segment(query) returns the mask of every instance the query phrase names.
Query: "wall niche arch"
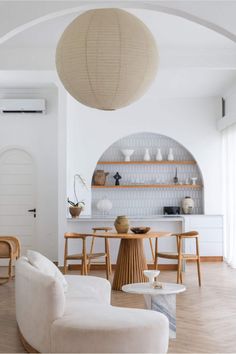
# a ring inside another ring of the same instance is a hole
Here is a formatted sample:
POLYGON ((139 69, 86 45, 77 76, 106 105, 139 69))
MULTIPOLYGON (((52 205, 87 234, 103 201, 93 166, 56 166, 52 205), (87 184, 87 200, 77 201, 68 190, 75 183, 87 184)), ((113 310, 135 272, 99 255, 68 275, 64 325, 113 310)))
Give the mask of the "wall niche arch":
POLYGON ((186 196, 191 196, 195 203, 193 214, 203 214, 204 210, 204 196, 203 177, 197 162, 192 155, 185 147, 175 140, 167 136, 159 134, 146 132, 142 132, 126 136, 120 139, 107 148, 98 161, 95 170, 103 170, 109 173, 104 187, 92 186, 92 216, 112 216, 123 215, 145 217, 154 217, 163 214, 163 206, 181 206, 182 199, 186 196), (125 161, 121 149, 133 149, 134 153, 131 157, 131 162, 142 162, 144 159, 145 149, 149 150, 151 161, 148 163, 116 163, 125 161), (104 214, 97 207, 98 202, 106 198, 112 202, 112 209, 104 214), (175 162, 170 163, 165 163, 167 159, 168 153, 170 148, 172 148, 175 162), (115 181, 113 177, 118 171, 122 178, 120 182, 121 187, 115 187, 115 181), (163 163, 155 163, 158 148, 160 147, 163 159, 163 163), (174 179, 176 172, 176 168, 179 183, 174 185, 174 179), (196 186, 192 185, 191 177, 197 177, 196 186), (187 160, 196 163, 186 163, 187 160))

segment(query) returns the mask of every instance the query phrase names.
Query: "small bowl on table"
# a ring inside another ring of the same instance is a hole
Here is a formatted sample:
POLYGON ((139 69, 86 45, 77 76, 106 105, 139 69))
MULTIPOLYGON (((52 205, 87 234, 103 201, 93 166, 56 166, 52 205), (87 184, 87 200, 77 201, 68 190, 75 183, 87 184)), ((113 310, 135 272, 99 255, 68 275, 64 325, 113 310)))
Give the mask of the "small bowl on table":
POLYGON ((133 233, 138 234, 145 234, 149 232, 150 231, 150 227, 131 227, 130 229, 133 233))

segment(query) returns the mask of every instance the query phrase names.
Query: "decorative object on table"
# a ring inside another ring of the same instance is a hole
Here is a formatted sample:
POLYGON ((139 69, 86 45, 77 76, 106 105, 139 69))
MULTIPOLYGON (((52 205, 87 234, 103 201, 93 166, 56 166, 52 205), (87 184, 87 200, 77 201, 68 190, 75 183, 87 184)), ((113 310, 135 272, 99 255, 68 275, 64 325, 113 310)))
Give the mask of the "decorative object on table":
POLYGON ((98 186, 104 186, 106 182, 106 178, 109 174, 109 172, 105 172, 104 170, 96 170, 93 175, 93 182, 92 180, 93 185, 98 186))
POLYGON ((113 177, 115 180, 115 184, 116 186, 120 185, 120 184, 119 180, 123 178, 121 176, 117 171, 116 173, 113 177))
POLYGON ((153 289, 163 289, 163 283, 159 282, 157 280, 153 282, 153 287, 152 285, 153 289))
POLYGON ((151 228, 149 227, 131 227, 130 229, 133 233, 138 234, 145 234, 149 232, 151 228))
POLYGON ((173 149, 171 148, 169 148, 168 157, 167 156, 168 161, 173 161, 174 159, 173 149))
POLYGON ((162 161, 163 159, 161 151, 160 147, 159 149, 158 147, 156 157, 156 161, 162 161))
POLYGON ((147 148, 145 148, 145 153, 143 159, 145 161, 150 161, 151 159, 150 152, 149 154, 149 149, 147 148))
POLYGON ((108 214, 110 210, 111 210, 113 206, 111 201, 107 198, 102 198, 104 199, 100 199, 97 203, 96 206, 99 211, 102 212, 103 215, 108 214))
POLYGON ((117 216, 116 221, 115 219, 114 225, 116 229, 117 233, 128 233, 129 227, 129 220, 127 216, 117 216))
POLYGON ((181 210, 179 209, 182 209, 178 206, 164 206, 163 211, 164 215, 179 215, 181 210))
POLYGON ((84 208, 85 204, 83 201, 77 202, 76 203, 72 202, 68 197, 67 201, 70 205, 69 210, 70 213, 72 218, 76 218, 79 217, 79 216, 81 212, 84 208))
POLYGON ((191 180, 192 184, 191 182, 192 185, 196 185, 196 182, 198 178, 196 177, 192 177, 191 180))
POLYGON ((174 184, 177 184, 178 182, 177 168, 176 167, 175 176, 173 179, 174 184))
POLYGON ((160 273, 160 271, 158 270, 144 270, 143 273, 148 279, 150 287, 153 287, 153 283, 155 282, 156 278, 160 273))
POLYGON ((131 155, 135 152, 134 151, 133 149, 122 149, 121 151, 125 158, 124 160, 125 162, 129 162, 130 160, 131 155))
POLYGON ((182 201, 182 205, 183 213, 186 214, 192 214, 194 206, 194 202, 192 198, 190 196, 186 196, 182 201))
POLYGON ((56 65, 58 74, 66 90, 78 101, 87 106, 103 110, 114 110, 127 106, 142 97, 149 87, 155 78, 159 61, 157 47, 153 35, 143 22, 133 15, 123 10, 115 8, 104 8, 102 9, 93 9, 85 12, 72 21, 63 33, 58 43, 56 53, 56 65))

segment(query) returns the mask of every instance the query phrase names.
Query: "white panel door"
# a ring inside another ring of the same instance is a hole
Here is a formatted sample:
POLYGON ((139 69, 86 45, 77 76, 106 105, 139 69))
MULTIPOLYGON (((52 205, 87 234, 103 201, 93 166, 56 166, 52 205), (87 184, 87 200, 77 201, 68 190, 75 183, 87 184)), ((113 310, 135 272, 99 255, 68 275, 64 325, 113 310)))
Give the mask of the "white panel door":
POLYGON ((36 208, 35 197, 34 198, 35 182, 35 174, 33 161, 30 155, 21 149, 13 148, 0 153, 0 236, 8 235, 18 236, 21 242, 22 248, 22 254, 23 256, 28 248, 33 248, 35 241, 35 220, 34 213, 27 211, 36 208))

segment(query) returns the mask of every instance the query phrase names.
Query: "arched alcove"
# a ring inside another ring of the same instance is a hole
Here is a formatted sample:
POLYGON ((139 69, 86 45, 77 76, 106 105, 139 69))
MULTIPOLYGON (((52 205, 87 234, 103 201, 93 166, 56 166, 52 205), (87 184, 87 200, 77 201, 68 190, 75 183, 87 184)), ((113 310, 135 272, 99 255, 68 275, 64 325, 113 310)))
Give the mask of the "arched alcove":
POLYGON ((186 196, 191 196, 195 203, 193 214, 203 214, 203 178, 197 162, 189 151, 179 143, 173 139, 163 135, 152 133, 143 132, 127 136, 118 140, 109 147, 102 155, 98 162, 95 170, 103 170, 109 173, 107 177, 105 186, 92 186, 92 213, 95 217, 101 215, 101 211, 97 210, 97 204, 99 200, 106 198, 110 200, 113 206, 109 214, 114 216, 125 214, 129 216, 148 216, 163 215, 163 206, 181 206, 182 199, 186 196), (131 161, 124 163, 124 157, 121 151, 123 149, 132 149, 134 152, 131 157, 131 161), (115 186, 115 181, 113 177, 117 171, 121 175, 120 186, 115 186), (148 149, 152 161, 144 162, 145 149, 148 149), (161 149, 163 161, 156 161, 157 148, 161 149), (174 161, 167 161, 170 147, 173 149, 174 161), (174 179, 177 169, 178 184, 174 184, 174 179), (196 185, 191 185, 193 176, 197 178, 196 185))

